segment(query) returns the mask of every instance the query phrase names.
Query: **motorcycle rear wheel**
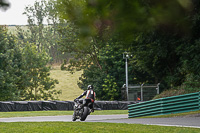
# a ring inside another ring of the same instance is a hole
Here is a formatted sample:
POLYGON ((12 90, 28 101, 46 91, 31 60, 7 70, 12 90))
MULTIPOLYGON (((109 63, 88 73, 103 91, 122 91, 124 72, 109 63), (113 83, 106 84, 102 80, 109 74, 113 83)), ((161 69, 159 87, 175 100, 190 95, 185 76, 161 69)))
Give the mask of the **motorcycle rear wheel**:
POLYGON ((89 108, 88 107, 84 107, 84 110, 80 120, 82 121, 86 121, 85 120, 87 117, 89 113, 89 108))

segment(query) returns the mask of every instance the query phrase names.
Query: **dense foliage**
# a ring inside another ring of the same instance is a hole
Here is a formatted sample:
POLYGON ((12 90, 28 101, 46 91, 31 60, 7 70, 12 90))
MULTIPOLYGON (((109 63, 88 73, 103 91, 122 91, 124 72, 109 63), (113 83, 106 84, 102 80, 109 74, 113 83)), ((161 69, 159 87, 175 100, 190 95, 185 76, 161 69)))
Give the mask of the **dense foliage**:
MULTIPOLYGON (((87 61, 93 58, 84 69, 84 73, 79 84, 85 86, 80 88, 85 88, 87 84, 96 84, 97 90, 100 95, 99 98, 104 99, 119 99, 120 92, 119 91, 124 82, 124 68, 122 58, 122 53, 125 51, 130 51, 133 55, 133 59, 130 59, 129 66, 131 66, 128 73, 135 75, 130 77, 130 82, 135 83, 158 83, 160 82, 165 89, 177 87, 182 88, 191 92, 198 91, 200 86, 199 85, 200 80, 199 73, 200 66, 198 61, 200 56, 199 33, 199 14, 200 3, 198 0, 186 1, 173 0, 161 1, 154 0, 148 1, 130 1, 126 0, 122 1, 108 0, 96 0, 92 1, 88 0, 73 1, 67 0, 57 0, 57 4, 60 17, 66 20, 71 20, 80 30, 76 37, 79 38, 79 45, 72 45, 70 46, 80 50, 79 51, 69 48, 67 42, 62 47, 67 47, 77 54, 78 53, 82 53, 81 58, 76 61, 87 61), (95 55, 98 62, 88 53, 80 52, 85 49, 95 55), (96 52, 94 52, 93 46, 94 42, 99 42, 94 46, 96 52), (84 58, 88 56, 92 58, 84 58)), ((78 65, 83 66, 82 64, 73 62, 71 66, 77 67, 78 65)))
POLYGON ((164 89, 176 88, 190 92, 199 91, 200 84, 200 65, 199 61, 200 55, 199 53, 200 49, 200 26, 200 14, 199 10, 200 4, 199 0, 187 0, 183 1, 179 0, 165 0, 161 1, 155 0, 137 0, 133 1, 127 0, 120 1, 112 0, 81 0, 77 1, 67 0, 56 0, 57 4, 52 0, 48 2, 43 0, 40 2, 35 2, 34 6, 26 7, 24 13, 28 18, 29 23, 27 33, 19 27, 17 35, 18 39, 17 46, 14 38, 7 34, 5 30, 1 30, 1 52, 0 59, 2 63, 0 70, 2 100, 18 98, 30 100, 54 98, 52 94, 60 93, 53 90, 54 85, 57 81, 48 78, 49 74, 49 68, 45 67, 51 57, 51 63, 58 63, 64 58, 66 59, 61 68, 73 72, 77 70, 83 70, 83 73, 78 83, 79 87, 85 90, 88 84, 93 84, 98 98, 104 100, 121 100, 121 88, 125 81, 125 65, 122 54, 126 51, 130 52, 134 57, 128 59, 129 84, 154 83, 160 83, 164 89), (47 19, 49 26, 44 26, 43 22, 46 17, 47 19))
POLYGON ((56 95, 61 93, 61 91, 54 90, 55 84, 58 84, 58 81, 50 78, 50 67, 46 67, 49 62, 49 57, 44 50, 40 52, 37 51, 37 48, 35 44, 31 44, 27 43, 25 47, 23 48, 22 53, 23 64, 22 68, 23 72, 21 85, 22 84, 24 85, 24 89, 20 91, 20 98, 23 100, 49 100, 49 99, 53 100, 57 99, 55 97, 56 95))
MULTIPOLYGON (((79 87, 86 91, 88 84, 93 84, 97 94, 97 98, 103 100, 112 100, 121 99, 121 88, 124 83, 125 85, 125 61, 122 54, 126 50, 124 47, 124 42, 119 40, 118 36, 111 38, 109 37, 105 40, 99 37, 91 37, 87 44, 79 42, 79 33, 75 26, 71 24, 59 30, 63 36, 63 37, 60 43, 64 52, 69 52, 75 57, 71 59, 67 65, 67 67, 62 66, 62 69, 70 70, 72 73, 78 70, 83 70, 83 75, 79 78, 81 82, 78 82, 79 87), (77 32, 71 32, 75 30, 77 32)), ((129 80, 131 84, 138 83, 154 83, 154 78, 147 73, 143 72, 135 66, 130 65, 129 68, 129 80)))
POLYGON ((30 44, 27 42, 23 44, 18 42, 15 37, 7 33, 7 28, 0 26, 0 63, 1 61, 0 68, 0 100, 4 101, 7 100, 41 100, 56 99, 55 96, 61 92, 54 90, 55 85, 58 81, 50 78, 49 75, 50 68, 46 66, 49 61, 48 55, 44 52, 38 52, 36 48, 37 48, 35 44, 30 44))
POLYGON ((0 27, 0 63, 0 99, 3 100, 11 100, 16 98, 17 97, 18 87, 17 85, 20 79, 19 78, 17 75, 19 74, 20 76, 21 72, 20 71, 21 59, 22 61, 20 51, 14 44, 14 40, 13 37, 8 35, 5 27, 0 27))

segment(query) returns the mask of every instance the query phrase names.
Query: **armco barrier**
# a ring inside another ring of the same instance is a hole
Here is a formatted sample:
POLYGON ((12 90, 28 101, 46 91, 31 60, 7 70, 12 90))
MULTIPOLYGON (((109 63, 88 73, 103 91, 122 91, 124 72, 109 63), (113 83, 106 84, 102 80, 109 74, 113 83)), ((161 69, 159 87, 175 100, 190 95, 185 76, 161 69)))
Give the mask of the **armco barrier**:
MULTIPOLYGON (((72 101, 1 101, 0 104, 0 112, 18 111, 33 111, 50 110, 73 110, 74 102, 72 101)), ((95 109, 100 110, 128 110, 128 105, 132 104, 135 102, 127 101, 95 101, 94 106, 95 109)))
POLYGON ((129 118, 139 117, 143 116, 147 116, 160 115, 178 113, 184 112, 195 111, 200 110, 200 92, 195 92, 197 93, 192 93, 183 95, 175 96, 153 100, 144 102, 140 102, 140 103, 128 105, 129 118))

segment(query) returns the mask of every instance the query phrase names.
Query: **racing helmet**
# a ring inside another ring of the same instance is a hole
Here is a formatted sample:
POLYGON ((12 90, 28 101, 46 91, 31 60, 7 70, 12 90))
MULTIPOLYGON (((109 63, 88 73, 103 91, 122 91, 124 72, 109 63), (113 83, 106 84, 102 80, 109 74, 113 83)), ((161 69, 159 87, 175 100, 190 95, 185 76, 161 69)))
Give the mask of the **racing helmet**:
POLYGON ((87 87, 88 90, 93 89, 93 85, 88 85, 88 89, 87 87))

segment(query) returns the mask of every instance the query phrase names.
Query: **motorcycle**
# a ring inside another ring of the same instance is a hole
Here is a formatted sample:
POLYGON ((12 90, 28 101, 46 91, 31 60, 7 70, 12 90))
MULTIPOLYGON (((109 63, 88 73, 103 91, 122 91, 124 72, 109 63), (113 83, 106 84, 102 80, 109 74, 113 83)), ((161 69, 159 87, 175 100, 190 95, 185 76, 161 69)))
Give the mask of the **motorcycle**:
POLYGON ((90 104, 92 104, 90 101, 92 100, 88 99, 75 99, 74 102, 74 112, 72 117, 72 121, 76 121, 76 119, 80 119, 81 121, 85 121, 88 115, 90 115, 91 112, 94 112, 89 108, 90 104), (85 100, 85 104, 83 104, 83 100, 85 100))

